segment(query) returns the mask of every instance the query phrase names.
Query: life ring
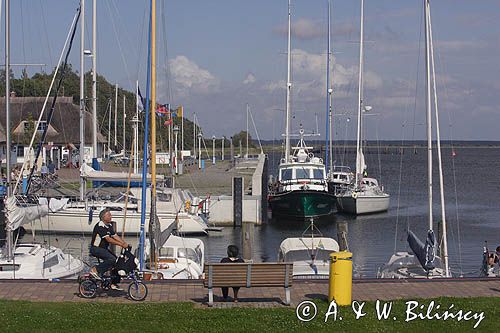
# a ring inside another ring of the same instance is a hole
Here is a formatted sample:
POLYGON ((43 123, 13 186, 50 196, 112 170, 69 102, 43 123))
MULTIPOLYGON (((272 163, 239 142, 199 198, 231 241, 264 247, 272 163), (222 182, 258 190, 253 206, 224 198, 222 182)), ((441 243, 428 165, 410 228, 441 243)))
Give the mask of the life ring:
POLYGON ((353 198, 356 199, 358 195, 358 193, 357 192, 353 192, 352 195, 353 198))

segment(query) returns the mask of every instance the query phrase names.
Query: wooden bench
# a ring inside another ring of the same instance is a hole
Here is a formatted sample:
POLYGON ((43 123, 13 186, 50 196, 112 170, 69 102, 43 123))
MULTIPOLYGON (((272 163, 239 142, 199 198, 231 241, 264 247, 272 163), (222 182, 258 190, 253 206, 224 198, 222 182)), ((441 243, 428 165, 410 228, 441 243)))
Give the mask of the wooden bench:
POLYGON ((213 288, 230 287, 244 287, 248 288, 255 287, 283 287, 285 290, 285 304, 290 306, 290 288, 292 284, 293 263, 206 263, 204 269, 205 277, 204 282, 204 286, 208 288, 209 302, 209 306, 213 306, 213 288))

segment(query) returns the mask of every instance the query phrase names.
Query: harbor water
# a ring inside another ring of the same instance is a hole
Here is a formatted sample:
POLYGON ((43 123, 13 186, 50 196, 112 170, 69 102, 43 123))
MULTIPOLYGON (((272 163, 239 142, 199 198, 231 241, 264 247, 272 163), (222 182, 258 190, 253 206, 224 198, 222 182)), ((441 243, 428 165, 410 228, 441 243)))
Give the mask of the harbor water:
MULTIPOLYGON (((369 176, 377 178, 391 196, 389 212, 358 217, 336 214, 314 222, 324 236, 337 239, 337 223, 343 222, 347 223, 349 249, 353 254, 354 276, 360 278, 372 278, 376 276, 378 268, 389 260, 390 256, 396 251, 405 251, 409 250, 406 240, 408 228, 414 231, 421 239, 425 239, 429 224, 428 210, 427 157, 426 149, 406 149, 402 155, 396 149, 380 154, 365 154, 369 176)), ((500 186, 500 148, 455 147, 443 149, 443 164, 449 255, 451 268, 454 276, 478 276, 481 265, 484 242, 488 241, 490 250, 500 245, 498 216, 500 211, 500 202, 496 195, 500 186)), ((253 261, 276 261, 280 243, 287 237, 299 237, 310 223, 306 221, 278 221, 271 219, 266 225, 255 226, 253 253, 253 261)), ((226 255, 226 247, 230 244, 239 245, 241 240, 241 228, 226 227, 220 232, 212 232, 206 236, 197 236, 205 243, 206 261, 218 261, 226 255)), ((88 260, 88 244, 90 240, 88 236, 62 235, 35 235, 35 241, 48 242, 71 252, 88 260)), ((438 170, 435 165, 433 183, 434 227, 436 235, 440 235, 441 217, 438 170)), ((353 166, 355 161, 355 154, 340 155, 335 153, 336 163, 353 166)), ((269 172, 275 174, 280 158, 280 154, 269 154, 269 172)), ((134 237, 127 237, 126 241, 136 246, 138 241, 138 235, 134 237)), ((32 241, 33 234, 25 234, 19 241, 32 241)), ((437 154, 434 159, 437 165, 437 154)))

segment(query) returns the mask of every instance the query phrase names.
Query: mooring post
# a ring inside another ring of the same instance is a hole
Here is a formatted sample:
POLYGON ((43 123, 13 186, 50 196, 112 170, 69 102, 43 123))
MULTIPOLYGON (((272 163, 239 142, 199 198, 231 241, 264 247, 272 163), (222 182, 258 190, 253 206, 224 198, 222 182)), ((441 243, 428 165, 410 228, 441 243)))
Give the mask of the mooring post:
POLYGON ((243 195, 243 177, 233 177, 232 195, 233 201, 233 223, 234 227, 242 227, 242 219, 243 209, 242 205, 243 195))
POLYGON ((349 251, 347 236, 348 232, 348 226, 346 221, 341 221, 343 222, 337 222, 337 235, 339 247, 340 251, 349 251))
POLYGON ((252 222, 244 222, 243 221, 241 230, 242 230, 241 240, 242 240, 242 254, 244 261, 248 261, 252 260, 253 251, 254 233, 254 223, 252 222))

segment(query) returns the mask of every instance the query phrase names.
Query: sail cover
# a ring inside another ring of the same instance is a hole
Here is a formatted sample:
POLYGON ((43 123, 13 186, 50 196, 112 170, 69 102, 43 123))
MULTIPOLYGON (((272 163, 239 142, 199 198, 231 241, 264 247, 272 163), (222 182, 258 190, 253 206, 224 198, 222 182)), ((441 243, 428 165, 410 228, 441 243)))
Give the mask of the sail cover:
POLYGON ((6 201, 6 209, 7 227, 11 230, 16 230, 21 226, 32 222, 45 216, 50 212, 54 212, 63 209, 66 205, 69 199, 68 198, 58 199, 51 198, 50 201, 45 198, 38 198, 38 204, 25 204, 19 205, 15 197, 11 195, 6 201))
MULTIPOLYGON (((97 181, 107 181, 111 182, 115 181, 123 182, 127 182, 129 178, 129 173, 127 172, 98 171, 88 165, 83 164, 80 170, 82 176, 88 180, 97 181)), ((130 180, 133 182, 138 182, 142 181, 142 174, 130 173, 130 180)), ((156 180, 163 181, 163 175, 156 175, 156 180)), ((147 174, 147 179, 149 183, 151 180, 151 175, 147 174)))
POLYGON ((408 237, 407 239, 410 247, 417 257, 424 270, 429 271, 435 268, 435 265, 434 261, 436 256, 436 251, 435 247, 436 241, 435 235, 433 231, 429 229, 427 236, 425 244, 411 231, 408 232, 408 237))
POLYGON ((361 175, 366 168, 365 160, 363 152, 360 149, 356 157, 356 172, 361 175))

